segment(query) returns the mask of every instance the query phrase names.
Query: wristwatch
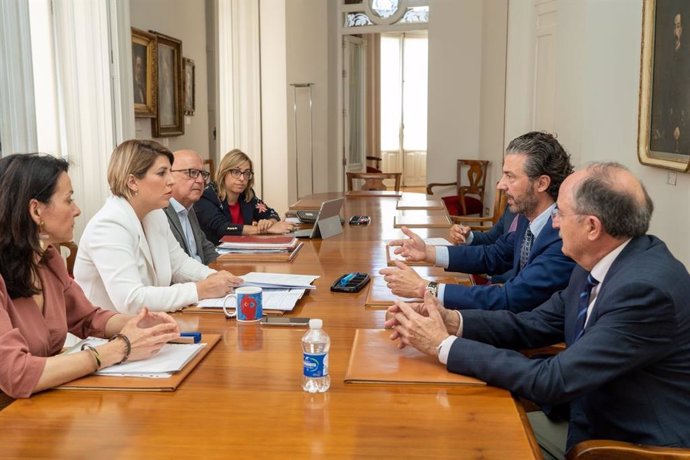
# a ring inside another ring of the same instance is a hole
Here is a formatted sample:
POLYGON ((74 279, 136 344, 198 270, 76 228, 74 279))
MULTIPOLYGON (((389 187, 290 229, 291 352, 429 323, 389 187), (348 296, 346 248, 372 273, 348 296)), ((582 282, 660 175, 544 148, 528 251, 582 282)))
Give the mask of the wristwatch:
POLYGON ((426 291, 430 293, 435 297, 438 297, 438 283, 433 281, 430 281, 426 287, 426 291))

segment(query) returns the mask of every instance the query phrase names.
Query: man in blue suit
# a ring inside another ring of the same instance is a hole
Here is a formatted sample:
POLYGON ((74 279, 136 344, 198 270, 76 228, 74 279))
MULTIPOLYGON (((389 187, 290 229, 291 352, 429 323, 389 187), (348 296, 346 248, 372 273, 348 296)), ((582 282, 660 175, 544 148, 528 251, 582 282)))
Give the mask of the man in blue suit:
POLYGON ((676 260, 662 241, 646 233, 654 206, 642 185, 623 165, 599 162, 566 178, 560 191, 554 223, 563 237, 563 252, 580 264, 573 272, 567 287, 534 310, 517 314, 507 311, 451 311, 441 307, 429 293, 422 304, 396 304, 388 310, 394 316, 385 324, 395 329, 392 337, 401 339, 401 346, 409 345, 436 356, 453 372, 476 377, 542 404, 570 404, 567 440, 553 456, 560 457, 581 440, 608 439, 658 446, 690 446, 690 310, 690 276, 683 264, 676 260), (567 348, 558 355, 540 360, 530 360, 515 350, 544 346, 565 340, 567 348))
MULTIPOLYGON (((472 231, 470 227, 459 224, 452 225, 449 232, 449 240, 455 244, 478 245, 486 245, 495 243, 502 235, 515 231, 517 226, 517 215, 513 213, 507 204, 504 211, 499 219, 492 227, 485 231, 472 231)), ((490 279, 491 283, 505 283, 515 275, 515 271, 512 268, 506 272, 492 275, 490 279)))
POLYGON ((553 135, 542 132, 530 132, 511 141, 506 150, 502 177, 497 187, 505 192, 510 210, 519 215, 516 230, 503 235, 494 244, 474 246, 427 246, 420 237, 406 228, 401 229, 410 239, 392 241, 391 245, 402 246, 395 251, 410 261, 426 261, 456 272, 497 274, 512 269, 516 272, 503 286, 487 285, 477 286, 441 285, 422 279, 413 269, 398 261, 395 266, 380 271, 394 295, 411 298, 423 298, 425 290, 429 289, 440 298, 445 306, 451 308, 523 311, 532 309, 566 286, 574 265, 573 261, 561 252, 561 238, 551 224, 551 216, 561 183, 573 171, 569 156, 553 135))

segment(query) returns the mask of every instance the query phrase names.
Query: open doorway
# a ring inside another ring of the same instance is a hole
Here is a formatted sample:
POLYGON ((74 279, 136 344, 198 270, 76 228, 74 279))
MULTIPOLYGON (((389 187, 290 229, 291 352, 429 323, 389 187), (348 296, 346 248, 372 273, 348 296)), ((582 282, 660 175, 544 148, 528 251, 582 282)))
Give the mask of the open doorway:
POLYGON ((428 42, 426 29, 419 31, 390 32, 343 37, 343 124, 346 171, 391 172, 402 172, 402 186, 407 187, 424 187, 426 183, 428 82, 428 42))
POLYGON ((416 187, 426 185, 428 62, 428 47, 427 30, 420 31, 385 33, 381 34, 380 45, 380 151, 383 172, 402 172, 403 187, 416 187))

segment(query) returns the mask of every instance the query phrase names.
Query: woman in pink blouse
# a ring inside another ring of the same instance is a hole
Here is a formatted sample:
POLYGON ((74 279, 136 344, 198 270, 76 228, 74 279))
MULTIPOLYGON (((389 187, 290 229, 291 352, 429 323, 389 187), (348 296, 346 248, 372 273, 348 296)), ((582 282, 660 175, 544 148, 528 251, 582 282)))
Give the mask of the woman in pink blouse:
POLYGON ((179 327, 168 314, 152 313, 144 309, 136 316, 127 316, 95 307, 87 300, 79 286, 68 276, 63 259, 55 248, 59 242, 73 240, 74 219, 81 213, 72 198, 73 192, 66 161, 46 155, 32 154, 18 154, 0 159, 0 290, 0 391, 12 398, 29 397, 34 393, 57 386, 114 364, 147 358, 157 353, 166 342, 179 336, 179 327), (83 338, 91 335, 111 339, 98 347, 87 347, 80 352, 59 355, 68 331, 83 338))

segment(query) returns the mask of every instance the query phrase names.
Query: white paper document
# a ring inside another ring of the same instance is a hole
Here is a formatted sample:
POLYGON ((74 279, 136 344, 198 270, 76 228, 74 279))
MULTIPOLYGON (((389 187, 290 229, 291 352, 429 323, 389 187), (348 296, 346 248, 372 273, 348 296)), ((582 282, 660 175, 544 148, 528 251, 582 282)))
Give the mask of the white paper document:
POLYGON ((244 280, 243 286, 256 286, 264 288, 274 288, 283 289, 287 288, 310 289, 316 289, 311 283, 320 277, 316 275, 300 275, 277 273, 250 272, 240 277, 244 280))
MULTIPOLYGON (((206 345, 205 343, 191 344, 172 344, 168 343, 162 347, 159 353, 147 359, 114 365, 96 372, 97 375, 138 376, 143 377, 158 378, 170 376, 170 374, 181 371, 187 363, 193 359, 206 345)), ((77 352, 81 350, 81 346, 86 343, 95 347, 104 344, 108 340, 92 337, 83 340, 73 347, 68 353, 77 352)))
MULTIPOLYGON (((263 309, 267 310, 292 311, 305 292, 305 289, 264 289, 262 295, 263 309)), ((222 308, 223 304, 225 298, 214 298, 210 299, 203 299, 198 302, 198 306, 204 308, 222 308)), ((227 297, 226 308, 236 308, 236 297, 227 297)))
POLYGON ((424 241, 426 245, 437 246, 452 246, 453 244, 448 240, 444 238, 425 238, 424 241))

